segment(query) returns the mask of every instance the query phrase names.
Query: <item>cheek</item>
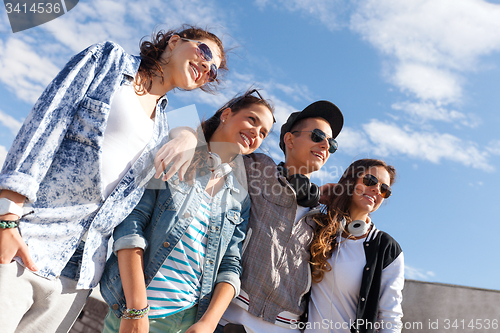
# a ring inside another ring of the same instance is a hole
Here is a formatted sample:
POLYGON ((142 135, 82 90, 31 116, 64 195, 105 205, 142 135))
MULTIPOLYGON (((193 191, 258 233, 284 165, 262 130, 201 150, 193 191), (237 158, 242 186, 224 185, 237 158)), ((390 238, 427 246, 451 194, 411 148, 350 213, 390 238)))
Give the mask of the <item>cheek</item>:
POLYGON ((356 184, 354 188, 354 194, 360 196, 364 193, 365 187, 361 184, 356 184))

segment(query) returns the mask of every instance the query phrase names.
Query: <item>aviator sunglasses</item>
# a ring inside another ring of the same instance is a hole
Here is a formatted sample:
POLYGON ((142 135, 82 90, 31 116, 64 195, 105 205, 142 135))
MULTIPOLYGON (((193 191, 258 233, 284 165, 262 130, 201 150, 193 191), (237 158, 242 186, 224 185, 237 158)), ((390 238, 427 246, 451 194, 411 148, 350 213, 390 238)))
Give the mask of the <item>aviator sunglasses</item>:
POLYGON ((311 140, 316 143, 321 142, 326 139, 327 139, 329 145, 329 149, 328 150, 330 154, 333 154, 338 148, 338 144, 334 138, 328 137, 327 136, 322 130, 318 129, 315 129, 311 131, 295 131, 291 132, 292 134, 296 132, 310 132, 311 134, 311 140))
MULTIPOLYGON (((370 174, 365 174, 362 180, 364 185, 368 187, 374 186, 378 184, 379 180, 374 176, 370 174)), ((390 196, 392 192, 390 186, 384 183, 381 183, 380 190, 381 196, 386 199, 390 196)))
MULTIPOLYGON (((203 60, 209 62, 213 60, 213 55, 208 45, 200 41, 190 39, 182 37, 179 37, 183 40, 193 42, 198 44, 196 51, 198 56, 203 60)), ((216 78, 218 73, 218 70, 215 64, 212 63, 210 66, 210 69, 208 81, 211 82, 215 81, 216 78)))

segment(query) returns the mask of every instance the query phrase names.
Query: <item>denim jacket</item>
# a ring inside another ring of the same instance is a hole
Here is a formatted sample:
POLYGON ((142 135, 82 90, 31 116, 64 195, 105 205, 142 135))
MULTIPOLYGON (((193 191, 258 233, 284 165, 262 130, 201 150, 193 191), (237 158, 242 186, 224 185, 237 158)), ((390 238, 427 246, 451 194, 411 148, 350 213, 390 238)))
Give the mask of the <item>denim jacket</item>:
POLYGON ((88 231, 79 274, 78 288, 92 288, 97 285, 105 265, 108 241, 113 230, 130 212, 141 198, 145 185, 154 173, 153 159, 157 149, 166 142, 168 131, 165 109, 167 105, 166 95, 158 102, 153 135, 143 152, 106 200, 104 199, 101 175, 101 159, 103 138, 112 99, 121 84, 130 84, 137 73, 141 59, 128 54, 119 46, 111 41, 91 46, 73 57, 46 89, 38 100, 25 121, 8 153, 0 178, 0 189, 8 189, 26 196, 26 204, 34 213, 21 219, 20 231, 39 270, 35 273, 50 279, 58 277, 74 253, 84 234, 88 231))
MULTIPOLYGON (((144 270, 146 287, 148 285, 183 235, 200 208, 203 192, 211 175, 209 172, 195 181, 193 185, 180 181, 177 174, 166 182, 162 182, 163 188, 159 189, 158 180, 152 180, 136 208, 115 230, 113 236, 115 240, 113 248, 115 252, 125 248, 144 248, 144 270)), ((211 299, 211 293, 215 285, 220 282, 227 282, 235 288, 235 297, 240 292, 241 258, 241 246, 245 236, 250 207, 250 200, 247 191, 237 179, 232 171, 226 177, 225 183, 221 189, 213 198, 207 244, 205 261, 201 283, 201 291, 198 306, 197 321, 207 309, 211 299)), ((126 302, 121 282, 117 257, 113 253, 107 263, 100 285, 102 295, 117 317, 126 309, 126 302)))

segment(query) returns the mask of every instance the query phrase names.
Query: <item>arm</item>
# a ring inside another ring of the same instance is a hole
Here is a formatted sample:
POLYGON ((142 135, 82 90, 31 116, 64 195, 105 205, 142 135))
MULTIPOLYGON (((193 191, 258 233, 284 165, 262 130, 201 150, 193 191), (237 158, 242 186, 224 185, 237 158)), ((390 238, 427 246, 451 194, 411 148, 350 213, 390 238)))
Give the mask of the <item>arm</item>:
MULTIPOLYGON (((0 229, 0 264, 7 264, 11 262, 15 256, 20 257, 27 268, 33 271, 39 270, 38 269, 30 256, 28 248, 21 236, 17 227, 12 229, 0 229)), ((18 193, 7 190, 0 191, 0 198, 7 198, 22 207, 26 199, 24 196, 18 193)), ((0 220, 18 220, 19 218, 16 214, 10 214, 1 215, 0 220)))
POLYGON ((244 200, 242 206, 241 217, 240 215, 241 222, 235 226, 232 238, 221 261, 221 264, 217 274, 216 283, 225 282, 233 286, 235 293, 234 297, 239 296, 241 283, 240 278, 242 272, 241 255, 243 242, 246 236, 250 209, 250 198, 248 195, 244 200))
POLYGON ((205 332, 209 333, 214 332, 222 316, 233 298, 236 296, 234 287, 230 284, 223 282, 216 284, 209 306, 207 310, 200 320, 189 328, 185 333, 200 333, 205 332))
MULTIPOLYGON (((143 260, 143 250, 138 248, 120 250, 117 254, 121 280, 126 301, 126 305, 128 309, 144 309, 147 305, 147 295, 144 277, 143 260)), ((132 332, 137 333, 142 332, 147 333, 149 330, 149 321, 147 316, 140 319, 121 319, 120 328, 120 333, 125 333, 132 332)))
POLYGON ((395 260, 382 271, 381 288, 381 292, 379 304, 378 322, 383 323, 383 326, 381 325, 380 333, 397 333, 401 332, 401 327, 402 323, 401 319, 403 315, 402 308, 402 291, 404 284, 404 257, 402 251, 395 260))
POLYGON ((170 141, 160 148, 155 157, 154 163, 156 171, 155 178, 162 176, 162 180, 166 180, 173 176, 178 170, 180 180, 182 181, 194 155, 195 149, 198 142, 195 131, 189 127, 178 127, 171 130, 169 134, 170 141), (168 165, 173 162, 173 163, 168 172, 165 172, 168 165))
MULTIPOLYGON (((156 197, 157 191, 153 190, 147 189, 138 204, 125 220, 115 228, 113 235, 115 239, 113 246, 113 250, 117 256, 121 281, 126 301, 127 309, 144 309, 147 305, 147 298, 144 271, 143 253, 147 245, 145 234, 145 230, 150 222, 156 201, 156 197)), ((140 319, 121 319, 120 328, 120 333, 130 332, 131 333, 149 332, 149 321, 147 316, 140 319)))
POLYGON ((147 242, 145 234, 146 229, 151 220, 156 202, 158 190, 146 189, 141 199, 137 205, 129 215, 114 229, 113 236, 114 240, 113 247, 114 254, 118 255, 118 251, 125 249, 130 249, 139 248, 143 250, 147 247, 147 242))

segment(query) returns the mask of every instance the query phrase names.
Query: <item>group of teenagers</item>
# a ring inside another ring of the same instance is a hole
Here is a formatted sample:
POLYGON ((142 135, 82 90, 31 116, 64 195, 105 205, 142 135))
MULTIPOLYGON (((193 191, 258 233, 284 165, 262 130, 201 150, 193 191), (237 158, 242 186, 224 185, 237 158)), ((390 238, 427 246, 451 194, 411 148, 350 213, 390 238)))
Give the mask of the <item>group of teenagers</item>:
POLYGON ((25 121, 9 151, 0 176, 0 323, 2 332, 68 332, 81 311, 92 289, 98 285, 109 308, 102 332, 114 332, 400 332, 404 262, 401 248, 391 236, 377 229, 369 217, 390 195, 396 169, 379 159, 362 159, 351 163, 338 181, 319 187, 309 180, 338 148, 335 139, 343 127, 343 114, 333 103, 323 100, 310 104, 301 111, 292 113, 281 128, 279 145, 286 159, 277 165, 267 154, 254 153, 271 131, 275 122, 272 105, 254 89, 232 98, 196 129, 168 126, 166 93, 175 89, 215 92, 227 67, 224 46, 216 35, 192 25, 175 30, 161 31, 140 43, 140 56, 129 55, 113 41, 93 45, 72 58, 42 94, 25 121))

